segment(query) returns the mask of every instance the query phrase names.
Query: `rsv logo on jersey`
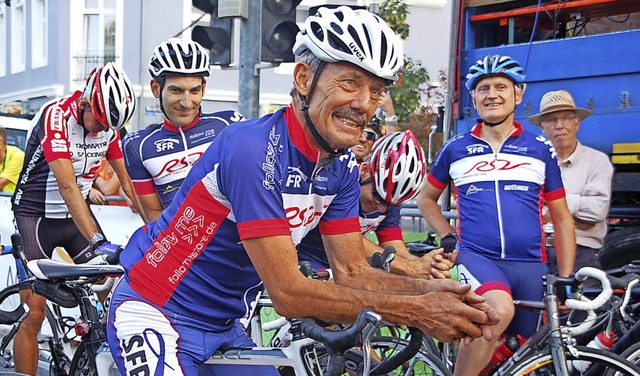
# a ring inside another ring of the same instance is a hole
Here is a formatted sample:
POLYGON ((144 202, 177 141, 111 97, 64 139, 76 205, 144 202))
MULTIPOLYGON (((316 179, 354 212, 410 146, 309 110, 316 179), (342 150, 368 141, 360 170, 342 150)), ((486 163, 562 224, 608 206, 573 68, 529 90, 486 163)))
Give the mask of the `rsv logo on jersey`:
POLYGON ((294 188, 300 188, 301 181, 307 182, 308 177, 305 173, 301 171, 300 167, 294 167, 288 166, 287 169, 288 174, 286 182, 286 187, 290 187, 292 183, 294 188))
POLYGON ((159 152, 169 150, 173 150, 175 144, 179 144, 180 142, 179 140, 167 139, 161 139, 163 140, 158 140, 154 142, 155 148, 156 148, 156 152, 159 152))

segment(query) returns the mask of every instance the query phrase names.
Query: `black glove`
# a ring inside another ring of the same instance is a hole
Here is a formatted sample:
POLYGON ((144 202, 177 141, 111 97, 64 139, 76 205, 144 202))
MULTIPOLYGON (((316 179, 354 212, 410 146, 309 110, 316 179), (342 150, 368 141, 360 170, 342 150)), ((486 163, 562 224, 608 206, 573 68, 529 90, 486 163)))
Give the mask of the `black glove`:
POLYGON ((457 234, 453 233, 449 233, 441 239, 440 247, 444 248, 444 253, 450 253, 454 251, 458 241, 458 237, 457 234))

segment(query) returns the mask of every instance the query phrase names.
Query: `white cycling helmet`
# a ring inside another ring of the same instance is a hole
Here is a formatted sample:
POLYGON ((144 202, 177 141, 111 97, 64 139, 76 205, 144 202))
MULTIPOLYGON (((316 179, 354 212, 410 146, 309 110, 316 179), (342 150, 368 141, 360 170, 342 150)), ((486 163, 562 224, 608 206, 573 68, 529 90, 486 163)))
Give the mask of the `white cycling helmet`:
POLYGON ((86 85, 83 94, 83 99, 89 103, 93 114, 97 121, 104 125, 108 125, 111 129, 118 130, 122 128, 131 119, 136 107, 136 98, 130 81, 126 73, 111 62, 102 67, 93 69, 86 80, 86 85))
POLYGON ((346 6, 341 6, 334 9, 321 7, 315 15, 308 17, 303 28, 297 35, 293 51, 297 57, 308 49, 318 58, 326 62, 335 62, 344 61, 352 63, 387 81, 388 85, 396 81, 398 72, 403 66, 404 61, 402 40, 386 23, 381 17, 362 9, 354 10, 346 6))
POLYGON ((414 198, 419 192, 426 174, 426 164, 423 150, 413 133, 408 131, 390 133, 382 138, 374 145, 371 157, 370 168, 374 193, 376 194, 389 205, 399 205, 410 199, 414 198))
POLYGON ((176 38, 172 38, 161 43, 156 47, 150 60, 148 66, 149 71, 152 77, 171 76, 177 75, 192 76, 209 76, 209 58, 208 51, 196 42, 189 40, 184 40, 176 38))

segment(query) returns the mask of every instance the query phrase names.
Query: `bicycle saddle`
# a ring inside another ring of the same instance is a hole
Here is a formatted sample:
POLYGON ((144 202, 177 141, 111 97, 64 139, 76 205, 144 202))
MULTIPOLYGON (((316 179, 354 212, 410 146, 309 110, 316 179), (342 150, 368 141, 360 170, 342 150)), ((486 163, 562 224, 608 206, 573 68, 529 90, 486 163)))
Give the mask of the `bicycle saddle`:
POLYGON ((35 277, 39 279, 58 280, 75 280, 82 277, 91 278, 91 277, 102 278, 109 276, 113 277, 124 275, 124 268, 119 265, 103 265, 71 264, 64 262, 46 259, 30 260, 27 265, 28 269, 32 272, 35 277))

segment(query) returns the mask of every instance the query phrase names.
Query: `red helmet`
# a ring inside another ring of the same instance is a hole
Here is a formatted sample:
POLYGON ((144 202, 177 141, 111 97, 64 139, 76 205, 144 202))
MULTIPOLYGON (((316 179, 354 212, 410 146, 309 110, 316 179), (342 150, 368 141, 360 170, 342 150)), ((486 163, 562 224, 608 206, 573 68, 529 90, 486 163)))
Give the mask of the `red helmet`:
POLYGON ((415 136, 408 131, 390 133, 382 138, 374 145, 371 157, 370 170, 374 192, 389 205, 399 205, 416 196, 420 189, 426 173, 426 166, 424 153, 415 136))
POLYGON ((123 127, 131 118, 135 110, 136 104, 135 94, 129 79, 124 71, 118 68, 111 62, 102 67, 93 69, 87 78, 85 87, 82 98, 90 104, 92 112, 97 121, 103 125, 107 125, 112 129, 117 130, 123 127))

